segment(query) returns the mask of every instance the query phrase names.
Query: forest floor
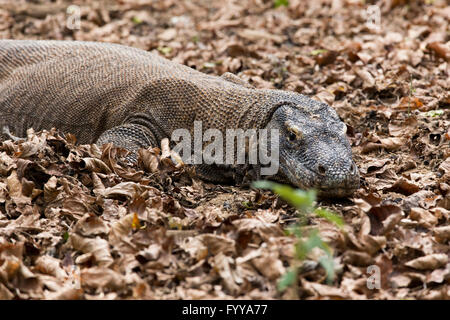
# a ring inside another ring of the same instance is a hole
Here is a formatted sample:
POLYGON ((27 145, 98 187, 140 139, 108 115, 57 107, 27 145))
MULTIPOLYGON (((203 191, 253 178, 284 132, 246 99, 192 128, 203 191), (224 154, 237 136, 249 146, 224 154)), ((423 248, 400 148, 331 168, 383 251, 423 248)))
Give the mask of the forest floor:
POLYGON ((401 1, 317 0, 256 0, 220 1, 206 0, 34 1, 0 0, 0 39, 58 39, 115 42, 151 51, 206 73, 219 75, 230 71, 258 88, 274 88, 295 91, 329 103, 348 126, 348 135, 361 176, 361 188, 349 199, 320 201, 316 205, 337 213, 346 223, 342 229, 323 218, 308 215, 308 228, 317 228, 321 237, 333 250, 335 279, 329 283, 319 261, 323 252, 313 249, 304 261, 298 261, 294 256, 295 237, 283 231, 297 219, 297 212, 271 192, 235 186, 221 186, 198 180, 189 166, 178 170, 155 150, 142 151, 139 165, 127 168, 121 160, 123 152, 110 146, 100 149, 95 146, 77 145, 73 136, 53 132, 30 133, 26 141, 4 141, 0 146, 0 299, 7 299, 438 299, 450 299, 450 156, 450 28, 450 9, 445 0, 401 1), (295 265, 301 265, 295 284, 282 291, 277 288, 278 280, 295 265), (371 276, 379 276, 379 288, 368 285, 371 276))

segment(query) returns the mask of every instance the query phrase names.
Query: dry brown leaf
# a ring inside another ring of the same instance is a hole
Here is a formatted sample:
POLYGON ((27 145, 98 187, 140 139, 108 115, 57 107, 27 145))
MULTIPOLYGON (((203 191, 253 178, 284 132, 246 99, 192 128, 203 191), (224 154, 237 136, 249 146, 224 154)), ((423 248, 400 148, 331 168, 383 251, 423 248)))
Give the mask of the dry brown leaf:
POLYGON ((351 250, 347 250, 344 254, 342 259, 344 259, 342 261, 347 264, 351 264, 357 266, 366 266, 373 265, 374 263, 374 259, 368 254, 364 252, 359 252, 351 250))
POLYGON ((173 40, 176 36, 177 34, 177 30, 173 28, 168 28, 163 32, 157 35, 160 40, 167 41, 173 40))
POLYGON ((73 229, 77 234, 88 237, 90 236, 94 236, 98 235, 107 234, 110 230, 107 224, 100 218, 94 215, 90 214, 86 214, 79 220, 78 220, 73 229))
POLYGON ((446 158, 439 166, 439 170, 441 170, 445 173, 449 173, 450 171, 450 157, 446 158))
POLYGON ((418 270, 429 270, 436 269, 440 268, 444 266, 448 263, 448 258, 447 254, 441 254, 437 253, 435 254, 431 254, 423 257, 417 258, 409 261, 404 265, 418 270))
POLYGON ((437 42, 432 42, 427 45, 427 48, 433 51, 438 57, 443 59, 447 61, 450 61, 450 49, 445 44, 437 42))
POLYGON ((5 284, 0 283, 0 300, 12 300, 14 298, 14 294, 12 293, 11 292, 8 288, 3 285, 5 284))
POLYGON ((0 152, 0 175, 4 176, 8 176, 11 169, 15 167, 16 166, 14 160, 4 152, 0 152))
POLYGON ((286 270, 282 262, 279 258, 278 252, 271 250, 266 249, 258 256, 252 259, 252 263, 261 274, 269 279, 275 280, 277 279, 286 272, 286 270))
POLYGON ((315 296, 322 298, 337 299, 349 299, 350 297, 347 292, 344 291, 339 288, 334 287, 317 283, 310 282, 303 280, 302 281, 302 287, 307 290, 312 292, 315 296))
POLYGON ((197 237, 190 237, 192 238, 188 238, 183 242, 179 244, 180 248, 189 253, 189 255, 197 261, 205 260, 208 255, 208 249, 201 239, 197 237))
POLYGON ((54 176, 53 176, 45 183, 44 188, 44 199, 46 202, 50 202, 56 199, 60 191, 57 188, 58 179, 54 176))
POLYGON ((219 253, 215 255, 211 258, 210 263, 216 271, 220 276, 223 282, 226 289, 232 294, 237 294, 240 290, 240 285, 243 281, 237 273, 233 270, 234 260, 232 257, 226 256, 223 252, 219 252, 219 253))
POLYGON ((355 72, 363 81, 363 87, 366 88, 371 88, 375 86, 375 79, 370 72, 365 69, 356 69, 355 72))
POLYGON ((109 236, 109 242, 113 245, 117 246, 123 243, 128 242, 127 244, 134 248, 134 245, 131 245, 127 240, 132 232, 132 224, 134 216, 133 214, 129 214, 114 222, 111 226, 109 236))
POLYGON ((433 232, 434 236, 438 242, 444 243, 449 240, 450 240, 450 225, 445 226, 437 227, 433 228, 433 232))
POLYGON ((428 275, 427 276, 427 283, 432 283, 430 282, 439 283, 443 283, 445 280, 450 279, 450 265, 447 265, 447 268, 443 269, 437 269, 432 272, 428 275))
POLYGON ((374 159, 370 161, 367 161, 360 166, 360 172, 366 174, 375 173, 380 169, 384 167, 390 163, 390 158, 385 158, 387 159, 374 159))
POLYGON ((241 219, 233 221, 233 223, 239 232, 249 232, 258 234, 264 241, 269 240, 270 237, 275 236, 283 236, 284 234, 280 227, 278 225, 270 223, 266 223, 260 220, 252 219, 241 219))
POLYGON ((113 263, 113 259, 110 252, 109 243, 105 240, 99 237, 93 239, 87 238, 80 236, 75 233, 70 233, 69 238, 70 242, 74 249, 78 250, 86 254, 91 254, 94 258, 96 262, 100 266, 108 266, 113 263))
POLYGON ((414 207, 418 207, 427 208, 427 201, 435 198, 436 196, 437 195, 433 192, 428 190, 421 190, 409 196, 405 199, 404 198, 402 206, 405 212, 407 213, 414 207))
POLYGON ((93 189, 94 194, 97 195, 103 195, 105 191, 105 187, 102 182, 98 176, 95 172, 92 172, 91 176, 94 188, 93 189))
POLYGON ((395 150, 399 148, 403 145, 404 145, 405 140, 403 138, 399 138, 392 137, 388 138, 380 139, 381 146, 386 149, 389 150, 395 150))
POLYGON ((46 274, 51 275, 59 279, 62 279, 68 275, 66 273, 61 266, 61 262, 60 260, 47 255, 42 255, 44 256, 41 256, 36 260, 35 265, 36 270, 42 273, 46 274))
POLYGON ((315 55, 315 60, 319 66, 324 66, 330 64, 331 64, 335 61, 339 54, 339 52, 331 50, 326 50, 326 51, 316 56, 315 55))
POLYGON ((438 219, 428 210, 423 209, 418 207, 413 207, 415 208, 411 208, 411 210, 409 214, 409 217, 414 220, 420 222, 418 223, 424 227, 429 228, 430 228, 434 226, 438 223, 438 219))
POLYGON ((264 40, 268 40, 272 41, 276 43, 280 43, 284 41, 284 37, 277 35, 272 34, 264 30, 243 29, 239 34, 239 36, 249 40, 252 41, 264 40))
POLYGON ((420 186, 407 179, 403 177, 399 178, 389 189, 386 190, 397 192, 408 196, 417 192, 421 189, 420 186))
POLYGON ((138 162, 143 169, 148 172, 153 173, 157 172, 159 167, 159 161, 158 156, 160 153, 160 149, 158 148, 150 149, 152 150, 147 149, 143 149, 141 148, 138 152, 138 162))
POLYGON ((226 254, 230 254, 235 252, 235 241, 226 237, 212 234, 204 234, 196 237, 198 239, 208 248, 208 252, 213 255, 216 255, 220 253, 226 254))
POLYGON ((409 111, 413 110, 420 109, 424 106, 424 104, 419 98, 415 97, 403 97, 395 108, 401 110, 405 111, 409 110, 409 111))
POLYGON ((108 268, 102 267, 92 267, 90 268, 82 269, 80 279, 81 277, 81 285, 102 290, 108 289, 111 290, 121 290, 125 288, 126 284, 124 277, 119 273, 112 270, 108 268))
POLYGON ((21 143, 18 147, 18 151, 14 154, 18 157, 24 158, 28 158, 34 155, 40 151, 46 146, 46 142, 45 139, 39 138, 37 136, 33 136, 32 140, 21 143))
POLYGON ((107 198, 126 197, 130 199, 134 198, 137 194, 142 192, 142 187, 138 184, 134 182, 123 182, 108 188, 106 188, 101 195, 107 198))
POLYGON ((110 168, 101 160, 96 158, 86 157, 81 160, 80 165, 81 168, 92 172, 103 173, 108 174, 112 172, 110 168))
POLYGON ((31 200, 30 198, 23 195, 22 190, 22 185, 19 179, 18 178, 17 173, 14 169, 11 173, 6 180, 7 185, 8 189, 9 195, 14 202, 18 205, 20 205, 31 204, 31 200))
POLYGON ((407 276, 402 274, 398 274, 390 277, 391 285, 395 288, 408 287, 410 284, 412 280, 411 278, 407 276))
POLYGON ((407 137, 411 136, 416 132, 418 124, 418 120, 414 117, 409 117, 400 122, 398 121, 393 121, 389 122, 388 129, 389 127, 389 134, 394 137, 407 137))
POLYGON ((138 252, 137 257, 138 261, 145 261, 156 260, 158 259, 160 255, 162 250, 161 245, 157 244, 151 244, 150 246, 138 252))
POLYGON ((46 292, 45 295, 45 299, 48 300, 79 300, 83 299, 83 292, 81 289, 73 288, 69 288, 63 287, 62 289, 55 292, 46 292))

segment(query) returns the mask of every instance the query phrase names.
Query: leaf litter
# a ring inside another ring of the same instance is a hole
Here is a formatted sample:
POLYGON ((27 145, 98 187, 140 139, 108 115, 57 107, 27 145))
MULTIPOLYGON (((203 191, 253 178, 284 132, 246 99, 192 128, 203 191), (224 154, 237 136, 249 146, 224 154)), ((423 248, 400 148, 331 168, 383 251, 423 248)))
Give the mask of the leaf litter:
POLYGON ((449 34, 450 8, 445 1, 380 1, 381 25, 377 30, 366 24, 367 5, 357 1, 331 0, 310 1, 290 0, 274 5, 274 1, 155 1, 144 5, 139 1, 41 1, 37 3, 3 0, 0 7, 0 38, 78 40, 115 42, 151 51, 204 72, 217 75, 231 71, 254 87, 286 89, 309 95, 332 105, 348 126, 348 134, 361 175, 361 187, 352 198, 338 201, 320 200, 319 205, 338 213, 346 222, 342 230, 319 217, 308 217, 310 225, 317 227, 321 236, 333 249, 336 278, 330 285, 316 255, 312 252, 297 275, 298 285, 283 291, 277 290, 277 283, 293 264, 295 239, 283 231, 298 218, 294 209, 269 192, 234 186, 220 186, 197 180, 193 168, 169 162, 170 150, 156 148, 139 151, 138 165, 126 166, 125 151, 111 146, 77 145, 75 137, 52 130, 35 133, 31 129, 23 140, 4 140, 0 146, 0 299, 7 299, 442 299, 450 297, 449 229, 450 195, 449 73, 450 41, 449 34), (70 3, 81 7, 81 30, 66 28, 66 8, 70 3), (381 288, 370 290, 368 268, 375 265, 381 270, 381 288))

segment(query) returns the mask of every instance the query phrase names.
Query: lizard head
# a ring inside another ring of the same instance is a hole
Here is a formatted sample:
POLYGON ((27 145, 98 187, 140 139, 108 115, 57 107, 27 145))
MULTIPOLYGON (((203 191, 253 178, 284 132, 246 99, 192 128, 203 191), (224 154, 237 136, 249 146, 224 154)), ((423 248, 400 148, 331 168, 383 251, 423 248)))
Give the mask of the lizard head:
POLYGON ((294 101, 287 101, 282 103, 273 114, 266 129, 279 129, 279 171, 272 179, 291 184, 302 189, 315 188, 321 197, 345 197, 351 195, 359 186, 359 173, 356 165, 352 158, 352 151, 346 133, 347 127, 339 118, 335 110, 325 104, 296 94, 294 101))

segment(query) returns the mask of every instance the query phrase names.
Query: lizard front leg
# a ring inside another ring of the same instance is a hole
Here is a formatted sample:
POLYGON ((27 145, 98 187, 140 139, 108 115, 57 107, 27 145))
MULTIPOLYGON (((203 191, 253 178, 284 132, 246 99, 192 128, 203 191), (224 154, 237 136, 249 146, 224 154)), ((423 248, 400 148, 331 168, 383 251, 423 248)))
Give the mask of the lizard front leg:
POLYGON ((99 138, 97 139, 96 144, 100 146, 107 143, 111 143, 115 146, 123 148, 131 152, 126 158, 132 162, 137 162, 137 151, 141 148, 147 148, 151 146, 158 146, 157 140, 154 135, 147 127, 137 124, 122 124, 124 125, 117 126, 107 130, 101 134, 99 138))

